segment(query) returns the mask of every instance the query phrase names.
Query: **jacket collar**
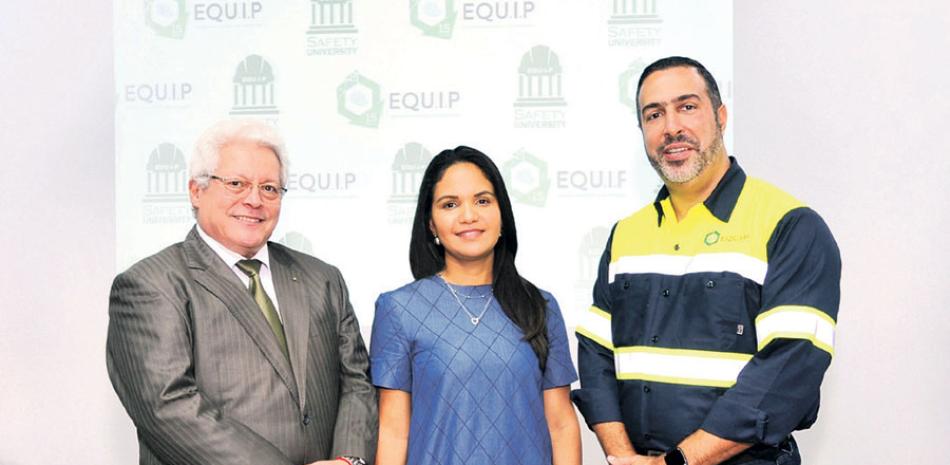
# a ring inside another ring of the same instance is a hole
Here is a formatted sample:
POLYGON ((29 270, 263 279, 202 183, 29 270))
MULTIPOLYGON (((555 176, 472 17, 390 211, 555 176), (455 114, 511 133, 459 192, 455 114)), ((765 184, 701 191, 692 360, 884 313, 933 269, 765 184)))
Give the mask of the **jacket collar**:
MULTIPOLYGON (((702 204, 717 218, 724 222, 728 222, 734 209, 747 177, 735 158, 730 156, 730 167, 712 192, 702 204)), ((660 226, 665 216, 660 202, 671 196, 665 184, 657 194, 654 204, 658 216, 656 225, 660 226)))
POLYGON ((309 329, 309 316, 307 300, 294 260, 273 244, 269 242, 274 284, 278 295, 271 298, 279 298, 291 360, 287 360, 280 348, 273 333, 247 289, 220 256, 201 238, 195 226, 190 232, 183 243, 185 260, 196 282, 221 301, 259 347, 264 356, 268 360, 302 409, 305 405, 305 398, 298 393, 306 391, 298 388, 304 387, 309 329))

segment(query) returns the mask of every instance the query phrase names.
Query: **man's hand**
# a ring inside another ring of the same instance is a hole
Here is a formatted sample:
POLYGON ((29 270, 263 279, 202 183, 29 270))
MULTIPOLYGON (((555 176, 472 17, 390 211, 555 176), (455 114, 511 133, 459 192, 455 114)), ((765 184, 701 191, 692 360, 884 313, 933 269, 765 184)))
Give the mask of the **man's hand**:
POLYGON ((634 455, 632 456, 624 456, 622 457, 608 456, 607 460, 610 465, 662 465, 666 464, 662 456, 654 456, 634 455))
POLYGON ((317 461, 310 464, 308 465, 348 465, 348 462, 345 461, 340 459, 331 459, 333 460, 317 461))

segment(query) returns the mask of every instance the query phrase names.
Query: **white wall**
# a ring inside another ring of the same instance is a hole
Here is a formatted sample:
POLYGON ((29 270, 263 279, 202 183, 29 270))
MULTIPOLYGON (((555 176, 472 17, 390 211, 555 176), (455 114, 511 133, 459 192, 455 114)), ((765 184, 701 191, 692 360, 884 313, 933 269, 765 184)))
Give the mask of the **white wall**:
POLYGON ((843 259, 842 298, 838 329, 837 354, 824 384, 822 408, 817 426, 799 436, 809 464, 948 463, 942 446, 950 435, 950 423, 943 416, 950 411, 950 372, 945 357, 950 346, 950 312, 946 312, 950 293, 947 278, 950 274, 950 208, 946 205, 950 159, 945 127, 950 120, 950 87, 948 83, 950 8, 945 1, 896 2, 876 1, 811 2, 741 1, 736 3, 735 33, 736 112, 742 116, 734 131, 736 152, 748 170, 795 193, 823 215, 838 240, 843 259))
MULTIPOLYGON (((886 1, 846 2, 737 0, 735 6, 735 132, 734 151, 748 171, 792 191, 823 214, 837 237, 845 263, 837 354, 824 386, 824 403, 817 427, 799 435, 807 464, 945 462, 942 446, 950 427, 940 415, 949 411, 950 374, 942 357, 949 347, 950 317, 943 309, 950 296, 945 276, 950 276, 950 216, 942 202, 950 193, 945 180, 950 173, 950 158, 942 129, 950 119, 949 40, 950 6, 935 0, 910 5, 886 1)), ((25 3, 0 16, 0 139, 3 146, 0 197, 5 201, 0 239, 8 258, 0 279, 0 465, 56 462, 119 464, 136 462, 134 434, 109 385, 103 365, 108 288, 114 273, 112 19, 108 2, 25 3)))
POLYGON ((5 2, 0 20, 0 187, 3 202, 0 239, 6 261, 0 272, 0 432, 0 464, 72 463, 87 464, 133 463, 136 458, 134 436, 109 383, 105 369, 104 348, 108 291, 114 271, 114 182, 112 52, 112 11, 109 2, 59 2, 5 2))

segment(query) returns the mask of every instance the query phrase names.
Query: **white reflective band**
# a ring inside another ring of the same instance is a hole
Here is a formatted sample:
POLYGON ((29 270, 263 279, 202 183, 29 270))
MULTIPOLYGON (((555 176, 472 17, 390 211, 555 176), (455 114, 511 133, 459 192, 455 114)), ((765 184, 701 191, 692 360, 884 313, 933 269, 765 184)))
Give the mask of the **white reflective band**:
POLYGON ((621 347, 615 350, 615 367, 618 380, 643 380, 686 385, 720 387, 727 388, 734 385, 740 372, 751 358, 750 354, 661 348, 639 346, 621 347))
POLYGON ((617 274, 627 273, 631 274, 652 273, 677 276, 681 276, 689 273, 712 272, 732 272, 740 275, 761 285, 764 281, 767 270, 767 263, 754 257, 739 253, 711 253, 692 256, 662 255, 624 256, 609 265, 609 282, 613 282, 617 274))
POLYGON ((815 308, 806 306, 779 306, 761 314, 755 321, 759 350, 765 347, 768 343, 777 338, 807 339, 816 347, 834 355, 835 323, 831 317, 815 308))
POLYGON ((608 349, 613 350, 611 326, 611 318, 610 314, 595 306, 592 306, 582 315, 581 322, 576 328, 576 332, 589 338, 608 349))

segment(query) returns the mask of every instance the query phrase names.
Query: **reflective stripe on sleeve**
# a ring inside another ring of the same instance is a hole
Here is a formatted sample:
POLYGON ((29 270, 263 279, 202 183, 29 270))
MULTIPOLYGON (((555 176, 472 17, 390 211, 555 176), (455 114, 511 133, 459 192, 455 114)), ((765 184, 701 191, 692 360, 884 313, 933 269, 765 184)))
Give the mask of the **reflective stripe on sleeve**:
POLYGON ((766 262, 748 255, 729 252, 731 253, 717 253, 701 254, 693 256, 663 255, 622 256, 609 265, 609 282, 613 282, 617 274, 630 274, 653 273, 675 276, 681 276, 689 273, 712 272, 732 272, 740 275, 761 285, 764 281, 768 266, 766 262))
POLYGON ((671 349, 640 346, 620 347, 615 350, 615 367, 618 380, 640 380, 661 382, 673 384, 729 388, 734 385, 740 372, 753 356, 749 354, 677 349, 671 349))
POLYGON ((835 321, 827 314, 815 308, 806 306, 778 306, 758 316, 755 322, 759 350, 761 350, 773 340, 777 338, 808 339, 816 347, 834 356, 835 321))
POLYGON ((587 337, 610 350, 615 350, 612 342, 611 323, 611 315, 605 311, 595 306, 592 306, 582 315, 581 322, 576 328, 576 332, 587 337))

